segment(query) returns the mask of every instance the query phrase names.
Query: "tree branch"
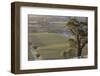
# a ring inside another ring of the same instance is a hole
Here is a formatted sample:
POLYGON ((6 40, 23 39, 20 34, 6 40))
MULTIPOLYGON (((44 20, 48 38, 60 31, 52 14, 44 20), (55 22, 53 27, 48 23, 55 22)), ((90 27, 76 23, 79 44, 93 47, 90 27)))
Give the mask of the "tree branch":
POLYGON ((75 36, 76 34, 71 28, 70 30, 75 36))
POLYGON ((81 49, 86 45, 87 41, 88 40, 86 40, 81 47, 81 49))

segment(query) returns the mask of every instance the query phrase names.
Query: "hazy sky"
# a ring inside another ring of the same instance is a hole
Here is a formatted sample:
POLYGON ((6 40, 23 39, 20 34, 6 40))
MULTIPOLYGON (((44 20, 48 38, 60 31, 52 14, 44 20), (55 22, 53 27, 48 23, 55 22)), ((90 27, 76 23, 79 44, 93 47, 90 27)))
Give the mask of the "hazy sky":
MULTIPOLYGON (((29 23, 31 21, 35 23, 38 22, 50 22, 48 23, 57 22, 66 22, 70 19, 68 18, 73 18, 73 16, 59 16, 45 15, 36 15, 30 14, 28 15, 29 23)), ((74 17, 79 21, 86 21, 87 19, 87 17, 74 17)))
MULTIPOLYGON (((66 30, 65 27, 67 23, 67 21, 71 18, 73 18, 73 15, 72 17, 70 16, 59 16, 45 15, 39 15, 29 14, 28 17, 28 22, 29 26, 28 24, 29 30, 31 32, 39 32, 40 30, 43 31, 55 32, 60 31, 58 32, 62 32, 66 30)), ((83 22, 87 21, 87 17, 74 17, 79 21, 83 21, 83 22)))

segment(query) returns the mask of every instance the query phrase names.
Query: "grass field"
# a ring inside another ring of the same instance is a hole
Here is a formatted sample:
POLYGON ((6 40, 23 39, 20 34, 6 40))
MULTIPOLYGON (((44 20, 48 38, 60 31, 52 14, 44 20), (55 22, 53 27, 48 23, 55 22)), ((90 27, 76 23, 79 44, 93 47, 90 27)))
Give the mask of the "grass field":
POLYGON ((44 32, 40 33, 31 33, 29 36, 31 39, 28 40, 32 42, 36 45, 41 46, 55 44, 62 43, 66 43, 67 39, 67 38, 59 34, 55 33, 47 33, 44 32))
MULTIPOLYGON (((34 45, 38 46, 37 52, 41 55, 43 59, 63 59, 64 58, 63 55, 64 52, 68 52, 69 51, 68 48, 69 44, 67 44, 67 42, 68 38, 60 34, 55 33, 51 33, 44 32, 40 33, 33 33, 29 34, 29 39, 31 40, 28 40, 34 44, 34 45)), ((29 57, 29 60, 33 60, 31 58, 33 57, 29 57)), ((33 56, 31 55, 30 54, 32 53, 30 53, 29 52, 29 56, 33 56)))

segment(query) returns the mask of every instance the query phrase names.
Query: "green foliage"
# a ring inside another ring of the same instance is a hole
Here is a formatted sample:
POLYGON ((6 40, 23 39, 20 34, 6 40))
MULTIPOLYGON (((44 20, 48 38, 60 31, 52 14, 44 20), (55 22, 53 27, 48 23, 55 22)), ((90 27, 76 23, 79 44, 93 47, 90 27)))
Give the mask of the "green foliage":
POLYGON ((76 41, 74 39, 70 38, 69 38, 67 42, 68 46, 69 44, 69 48, 72 47, 70 48, 75 48, 76 47, 75 44, 76 46, 76 41))
POLYGON ((87 22, 81 22, 76 19, 70 19, 67 24, 66 27, 67 25, 68 30, 70 30, 74 35, 78 34, 83 37, 86 36, 87 36, 87 29, 88 31, 87 26, 87 22))
POLYGON ((76 57, 76 52, 77 54, 76 49, 70 48, 72 49, 68 49, 70 50, 66 53, 68 53, 68 57, 71 58, 76 57))

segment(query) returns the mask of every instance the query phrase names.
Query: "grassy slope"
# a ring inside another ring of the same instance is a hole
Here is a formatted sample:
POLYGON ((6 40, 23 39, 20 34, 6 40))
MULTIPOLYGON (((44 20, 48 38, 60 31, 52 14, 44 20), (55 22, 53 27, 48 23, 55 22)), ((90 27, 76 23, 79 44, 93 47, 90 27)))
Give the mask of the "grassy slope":
MULTIPOLYGON (((33 33, 29 35, 29 38, 32 38, 28 41, 35 43, 33 44, 38 46, 37 52, 38 51, 44 59, 63 59, 63 55, 64 51, 68 52, 68 54, 69 54, 72 52, 67 49, 70 48, 67 46, 69 46, 67 42, 67 38, 61 35, 56 33, 51 33, 44 32, 40 33, 33 33)), ((73 49, 72 54, 74 56, 76 56, 76 51, 74 50, 73 49)), ((31 57, 31 53, 29 53, 29 57, 30 55, 29 59, 32 60, 31 57)), ((70 57, 72 55, 67 55, 70 57)), ((84 53, 85 56, 87 53, 84 53)))
POLYGON ((35 44, 39 46, 39 47, 37 51, 42 55, 44 55, 42 56, 46 59, 58 59, 62 58, 62 54, 64 51, 68 51, 65 49, 67 49, 66 45, 67 46, 66 42, 67 44, 67 38, 59 34, 53 33, 32 33, 31 35, 32 39, 31 42, 33 39, 33 43, 37 43, 35 44))
POLYGON ((54 33, 45 33, 41 32, 43 33, 34 33, 30 34, 29 38, 30 37, 33 39, 28 40, 32 42, 32 40, 34 44, 41 46, 49 45, 56 44, 61 44, 62 42, 62 44, 67 42, 67 38, 61 35, 54 33))

